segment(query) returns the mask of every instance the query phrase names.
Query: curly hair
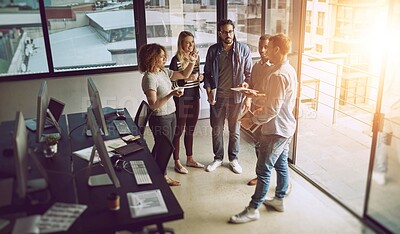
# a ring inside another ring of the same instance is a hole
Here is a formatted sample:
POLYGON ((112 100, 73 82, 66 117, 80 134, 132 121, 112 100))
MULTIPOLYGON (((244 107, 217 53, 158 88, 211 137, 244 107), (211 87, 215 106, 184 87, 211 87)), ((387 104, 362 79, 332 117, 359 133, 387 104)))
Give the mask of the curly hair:
MULTIPOLYGON (((178 59, 181 63, 183 68, 184 68, 188 65, 189 61, 185 59, 183 49, 183 42, 186 37, 190 36, 194 38, 194 36, 191 32, 187 31, 182 31, 179 35, 177 45, 177 50, 176 55, 178 59)), ((194 44, 193 49, 193 51, 196 51, 196 47, 194 44)), ((199 62, 200 61, 195 62, 198 64, 199 62)))
POLYGON ((158 61, 158 57, 161 53, 163 51, 166 57, 167 53, 166 49, 164 46, 154 43, 153 43, 151 44, 142 45, 139 50, 138 57, 139 58, 138 63, 139 70, 142 72, 155 72, 159 68, 158 61))

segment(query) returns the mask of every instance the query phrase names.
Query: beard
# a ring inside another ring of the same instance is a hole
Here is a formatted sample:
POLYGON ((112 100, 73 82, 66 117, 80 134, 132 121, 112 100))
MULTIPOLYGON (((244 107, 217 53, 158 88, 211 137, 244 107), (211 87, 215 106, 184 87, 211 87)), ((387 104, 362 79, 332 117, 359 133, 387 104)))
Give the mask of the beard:
POLYGON ((227 37, 224 39, 223 40, 224 43, 229 45, 233 43, 233 38, 227 37))

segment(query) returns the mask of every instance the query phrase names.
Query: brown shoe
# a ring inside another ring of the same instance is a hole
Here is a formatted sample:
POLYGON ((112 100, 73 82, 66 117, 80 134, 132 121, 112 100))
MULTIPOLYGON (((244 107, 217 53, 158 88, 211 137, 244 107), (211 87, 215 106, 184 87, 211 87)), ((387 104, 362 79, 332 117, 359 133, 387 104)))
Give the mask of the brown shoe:
POLYGON ((252 186, 256 185, 257 183, 257 178, 254 178, 250 180, 247 184, 247 185, 252 186))
POLYGON ((188 174, 188 171, 185 167, 181 166, 179 167, 175 166, 175 171, 182 174, 188 174))
POLYGON ((204 168, 204 165, 198 162, 194 161, 190 162, 188 162, 187 161, 186 166, 190 167, 199 168, 204 168))
POLYGON ((165 176, 166 181, 169 186, 179 186, 181 185, 180 182, 172 179, 167 176, 165 176))

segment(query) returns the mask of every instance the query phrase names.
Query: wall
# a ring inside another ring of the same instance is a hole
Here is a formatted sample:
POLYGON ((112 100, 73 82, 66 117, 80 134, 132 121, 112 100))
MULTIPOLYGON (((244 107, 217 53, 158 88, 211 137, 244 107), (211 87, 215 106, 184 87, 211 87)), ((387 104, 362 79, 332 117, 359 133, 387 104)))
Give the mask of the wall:
MULTIPOLYGON (((141 87, 141 81, 142 75, 138 72, 127 72, 125 73, 114 73, 91 76, 93 79, 100 94, 103 107, 107 106, 114 107, 126 107, 132 116, 135 114, 141 100, 146 99, 141 87)), ((22 111, 26 119, 27 118, 35 117, 36 113, 36 99, 41 82, 41 80, 28 80, 24 81, 0 82, 0 121, 14 120, 16 111, 22 111)), ((89 105, 87 86, 87 76, 78 76, 75 77, 51 79, 47 79, 49 96, 62 101, 66 104, 64 113, 73 113, 86 111, 86 109, 89 105)))
MULTIPOLYGON (((141 88, 142 73, 138 72, 126 72, 124 73, 116 73, 88 76, 82 76, 63 78, 51 79, 47 79, 49 96, 64 102, 66 104, 64 113, 68 113, 85 112, 89 105, 89 101, 87 87, 87 77, 92 77, 100 94, 103 107, 107 106, 115 108, 118 107, 126 107, 132 116, 136 113, 138 107, 141 101, 146 98, 141 88)), ((37 96, 41 82, 41 80, 27 80, 25 81, 0 82, 0 122, 14 119, 16 111, 22 111, 25 118, 31 118, 36 116, 36 102, 37 96)), ((200 118, 208 118, 209 114, 209 107, 205 92, 202 88, 201 95, 201 105, 200 118)))

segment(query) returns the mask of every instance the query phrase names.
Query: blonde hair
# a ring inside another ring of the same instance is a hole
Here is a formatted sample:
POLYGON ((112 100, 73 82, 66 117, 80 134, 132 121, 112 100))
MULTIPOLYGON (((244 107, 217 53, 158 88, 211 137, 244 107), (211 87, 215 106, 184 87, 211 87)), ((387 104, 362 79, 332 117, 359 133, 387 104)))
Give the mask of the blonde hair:
MULTIPOLYGON (((178 60, 181 64, 183 69, 188 65, 189 61, 186 59, 185 59, 183 47, 183 43, 185 38, 191 36, 189 37, 193 37, 194 40, 194 36, 191 32, 187 31, 182 31, 179 35, 177 45, 177 49, 176 56, 178 60)), ((196 51, 196 47, 194 43, 193 50, 194 51, 196 51)), ((198 61, 197 59, 196 64, 199 65, 199 60, 198 61)))

